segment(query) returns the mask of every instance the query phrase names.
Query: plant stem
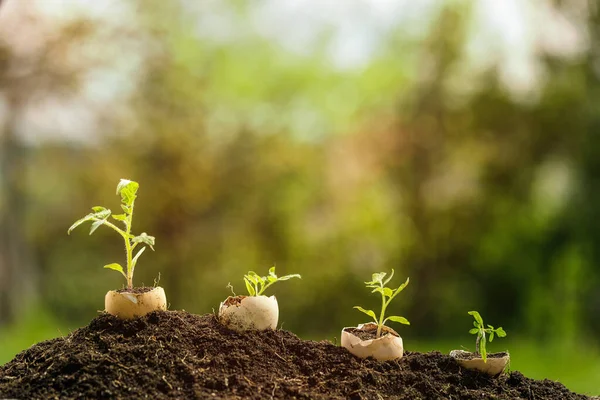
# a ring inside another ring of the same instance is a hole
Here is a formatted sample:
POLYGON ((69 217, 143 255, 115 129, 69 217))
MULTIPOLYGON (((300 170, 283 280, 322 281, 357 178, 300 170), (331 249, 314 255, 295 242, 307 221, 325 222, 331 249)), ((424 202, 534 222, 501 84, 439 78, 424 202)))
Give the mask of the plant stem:
MULTIPOLYGON (((382 300, 382 304, 381 311, 378 323, 378 327, 376 335, 376 338, 380 338, 381 334, 385 312, 385 310, 387 305, 385 301, 385 296, 382 292, 381 294, 382 300)), ((381 284, 382 289, 383 288, 383 284, 381 284)))
POLYGON ((476 352, 474 353, 479 354, 480 354, 480 341, 482 336, 478 334, 476 338, 476 352))
POLYGON ((132 222, 132 218, 134 206, 134 201, 132 201, 130 208, 130 212, 128 215, 126 226, 126 236, 124 237, 125 241, 126 252, 127 262, 127 283, 128 289, 133 289, 133 281, 132 258, 132 251, 133 251, 130 239, 131 226, 132 222))

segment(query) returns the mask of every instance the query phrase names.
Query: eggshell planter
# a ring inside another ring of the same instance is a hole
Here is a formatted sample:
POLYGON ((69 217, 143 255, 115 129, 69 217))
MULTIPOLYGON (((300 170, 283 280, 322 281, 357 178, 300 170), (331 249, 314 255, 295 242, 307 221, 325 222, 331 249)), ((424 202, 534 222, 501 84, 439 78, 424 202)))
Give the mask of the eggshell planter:
POLYGON ((496 376, 504 372, 508 365, 510 360, 509 352, 495 353, 488 354, 486 358, 486 362, 481 358, 477 356, 473 353, 461 350, 452 350, 449 355, 457 360, 460 366, 464 368, 475 370, 485 373, 491 376, 496 376))
POLYGON ((276 329, 278 321, 279 310, 277 301, 275 296, 230 296, 223 302, 220 305, 218 317, 221 324, 231 329, 239 332, 251 330, 261 330, 276 329))
POLYGON ((344 328, 341 333, 341 346, 347 349, 354 355, 361 358, 373 357, 378 360, 383 361, 397 359, 403 357, 403 340, 396 331, 386 326, 382 326, 382 336, 374 339, 363 339, 347 330, 352 329, 357 329, 367 333, 375 334, 377 330, 377 324, 373 323, 366 323, 357 326, 356 328, 348 327, 344 328))
POLYGON ((162 287, 156 287, 151 290, 145 292, 137 293, 130 291, 109 291, 105 297, 105 311, 122 319, 132 319, 143 316, 153 311, 162 310, 167 310, 167 305, 165 292, 162 287))

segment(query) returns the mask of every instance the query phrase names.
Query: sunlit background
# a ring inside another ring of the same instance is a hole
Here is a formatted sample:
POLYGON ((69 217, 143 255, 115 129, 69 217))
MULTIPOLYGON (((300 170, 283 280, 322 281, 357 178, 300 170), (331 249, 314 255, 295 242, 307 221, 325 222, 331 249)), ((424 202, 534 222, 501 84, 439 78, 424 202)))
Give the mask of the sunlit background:
POLYGON ((409 350, 474 349, 469 310, 479 310, 487 323, 505 328, 509 337, 490 344, 489 351, 510 350, 512 367, 532 378, 559 380, 576 392, 600 395, 600 49, 600 14, 596 0, 447 0, 160 1, 3 0, 0 11, 0 364, 38 341, 60 336, 88 323, 102 309, 105 291, 125 285, 122 276, 101 266, 125 260, 120 236, 102 227, 91 237, 81 227, 68 237, 66 228, 96 205, 119 209, 115 188, 121 177, 141 182, 133 229, 156 237, 156 252, 146 252, 139 261, 133 283, 151 285, 156 281, 166 289, 171 308, 200 314, 213 312, 233 288, 243 294, 242 275, 249 270, 264 272, 275 264, 279 273, 300 273, 303 277, 273 286, 280 304, 280 324, 304 338, 335 340, 342 328, 367 321, 353 306, 378 307, 378 299, 362 285, 374 272, 395 269, 397 286, 409 276, 411 283, 390 308, 411 321, 411 326, 396 326, 409 350))

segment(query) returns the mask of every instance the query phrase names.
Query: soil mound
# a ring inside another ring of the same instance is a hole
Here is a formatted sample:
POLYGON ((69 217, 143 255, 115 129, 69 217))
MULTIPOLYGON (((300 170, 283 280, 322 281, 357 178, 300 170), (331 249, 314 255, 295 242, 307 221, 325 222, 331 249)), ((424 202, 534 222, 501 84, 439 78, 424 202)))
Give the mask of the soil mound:
POLYGON ((222 327, 212 315, 200 316, 178 311, 160 311, 136 320, 126 321, 104 314, 65 337, 42 342, 19 354, 10 362, 0 367, 0 398, 37 399, 127 398, 178 399, 206 398, 217 399, 506 399, 587 399, 586 395, 575 395, 558 382, 532 380, 515 371, 495 380, 479 373, 461 369, 453 359, 438 352, 425 353, 409 352, 400 360, 384 362, 357 359, 344 349, 325 341, 318 342, 302 340, 292 333, 283 330, 245 333, 237 333, 222 327))

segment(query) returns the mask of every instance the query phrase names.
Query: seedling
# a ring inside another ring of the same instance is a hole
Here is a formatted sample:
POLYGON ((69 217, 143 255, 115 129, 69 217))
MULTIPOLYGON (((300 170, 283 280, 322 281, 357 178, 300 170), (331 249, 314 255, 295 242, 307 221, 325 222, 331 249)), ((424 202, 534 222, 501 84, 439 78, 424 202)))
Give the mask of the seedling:
POLYGON ((476 354, 480 354, 484 362, 486 362, 487 353, 486 350, 486 333, 489 334, 489 342, 492 343, 495 334, 498 337, 505 337, 506 333, 502 327, 496 328, 488 324, 488 328, 485 328, 482 318, 477 311, 469 311, 468 314, 473 316, 475 320, 473 323, 475 328, 470 329, 469 333, 477 335, 476 342, 476 354))
POLYGON ((248 292, 250 296, 259 296, 270 286, 275 283, 279 281, 283 281, 288 280, 292 278, 301 278, 300 274, 294 274, 278 277, 275 272, 275 265, 269 269, 269 274, 265 277, 260 276, 253 271, 249 271, 244 277, 244 281, 248 292))
POLYGON ((378 328, 376 334, 377 339, 381 336, 382 328, 388 320, 407 325, 410 325, 409 321, 405 318, 400 316, 389 316, 384 319, 386 309, 390 303, 409 283, 409 277, 404 283, 394 290, 385 286, 392 278, 394 274, 393 268, 390 276, 384 281, 387 272, 373 273, 371 281, 365 283, 367 288, 371 288, 373 289, 371 293, 380 293, 382 301, 382 305, 379 318, 377 318, 375 312, 371 310, 367 310, 359 306, 355 306, 354 308, 372 317, 377 324, 378 328))
POLYGON ((92 222, 89 234, 93 234, 99 226, 103 225, 107 226, 115 231, 124 239, 126 252, 126 273, 120 264, 116 263, 112 263, 104 266, 104 268, 111 269, 119 272, 126 278, 128 290, 133 288, 133 276, 136 265, 139 258, 146 248, 144 244, 154 250, 155 238, 144 233, 136 236, 131 233, 132 221, 134 209, 134 205, 139 185, 137 182, 124 179, 121 179, 116 190, 116 194, 121 196, 121 207, 124 213, 122 214, 113 215, 110 209, 100 206, 91 207, 93 212, 75 222, 68 230, 68 234, 78 226, 88 221, 92 222), (108 220, 111 215, 114 220, 124 223, 124 230, 118 227, 108 220), (133 256, 133 252, 139 244, 144 246, 133 256))

